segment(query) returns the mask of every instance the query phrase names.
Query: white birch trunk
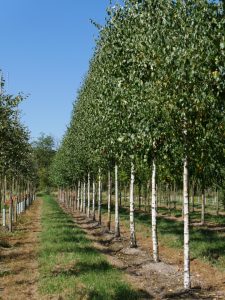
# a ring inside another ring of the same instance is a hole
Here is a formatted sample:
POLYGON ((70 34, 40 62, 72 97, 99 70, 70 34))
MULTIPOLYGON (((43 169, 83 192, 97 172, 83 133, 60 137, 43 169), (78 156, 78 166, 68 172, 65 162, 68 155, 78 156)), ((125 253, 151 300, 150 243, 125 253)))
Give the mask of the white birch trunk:
POLYGON ((183 180, 183 198, 184 206, 183 204, 184 210, 184 288, 188 290, 191 286, 190 273, 190 263, 189 244, 189 180, 188 167, 188 163, 187 156, 184 161, 183 180))
POLYGON ((135 228, 134 215, 134 182, 135 178, 134 173, 134 165, 132 161, 131 166, 131 170, 130 187, 130 247, 132 248, 137 247, 136 240, 135 228))
POLYGON ((87 217, 90 218, 90 173, 88 173, 88 188, 87 186, 88 190, 88 202, 87 213, 87 217))
POLYGON ((205 195, 205 190, 203 187, 202 192, 202 201, 201 205, 202 203, 201 212, 201 225, 204 225, 205 223, 205 204, 206 200, 205 195))
POLYGON ((2 222, 4 228, 6 225, 6 210, 7 209, 3 208, 2 213, 2 222))
POLYGON ((12 191, 10 191, 10 198, 9 213, 9 232, 12 232, 13 230, 13 223, 12 225, 13 221, 13 198, 12 191))
POLYGON ((153 253, 153 258, 154 262, 158 262, 159 261, 158 246, 157 226, 157 201, 156 182, 156 166, 155 159, 153 159, 152 168, 152 203, 151 207, 152 215, 152 235, 153 253))
POLYGON ((99 173, 98 188, 98 223, 101 224, 101 171, 99 168, 99 173))
POLYGON ((81 209, 80 208, 80 181, 78 181, 78 185, 77 189, 78 187, 77 194, 77 210, 81 209))
POLYGON ((111 228, 111 173, 112 172, 108 171, 108 218, 107 225, 109 232, 111 228))
POLYGON ((85 179, 84 177, 83 190, 83 212, 86 213, 86 184, 85 179))
POLYGON ((118 167, 116 163, 115 168, 115 237, 120 237, 120 233, 119 220, 119 211, 118 194, 118 167))
POLYGON ((83 184, 81 181, 80 195, 80 212, 84 211, 83 210, 83 184))
POLYGON ((92 198, 92 216, 94 222, 95 220, 95 181, 93 178, 93 183, 92 198))
POLYGON ((3 206, 2 217, 3 227, 7 226, 6 225, 6 195, 7 185, 7 181, 6 176, 4 176, 4 180, 3 195, 3 206))

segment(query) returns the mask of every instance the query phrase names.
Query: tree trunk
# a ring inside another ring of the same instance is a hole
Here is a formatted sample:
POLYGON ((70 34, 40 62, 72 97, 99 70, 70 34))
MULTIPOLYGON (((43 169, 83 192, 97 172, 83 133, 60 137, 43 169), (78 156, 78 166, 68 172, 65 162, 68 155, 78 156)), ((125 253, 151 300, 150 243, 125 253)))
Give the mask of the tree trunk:
POLYGON ((99 173, 98 188, 98 222, 101 226, 102 221, 101 218, 101 171, 99 168, 99 173))
POLYGON ((80 194, 80 212, 84 211, 83 210, 83 190, 82 186, 83 188, 83 184, 81 181, 80 194))
POLYGON ((120 237, 120 233, 119 220, 119 213, 118 196, 118 167, 116 163, 115 168, 115 237, 120 237))
POLYGON ((108 171, 108 218, 107 225, 109 232, 111 228, 111 173, 112 172, 108 171))
POLYGON ((87 217, 90 218, 90 173, 88 173, 88 202, 87 213, 87 217))
MULTIPOLYGON (((13 200, 12 191, 10 191, 10 199, 9 214, 9 232, 12 232, 13 230, 13 200)), ((12 187, 11 188, 12 190, 12 187)))
POLYGON ((159 261, 158 246, 157 226, 157 202, 156 183, 156 166, 155 159, 153 159, 152 168, 152 234, 153 252, 153 258, 154 262, 158 262, 159 261))
POLYGON ((95 181, 93 178, 93 183, 92 198, 93 196, 92 201, 92 217, 94 222, 95 220, 95 181))
POLYGON ((131 166, 131 170, 130 187, 130 247, 132 248, 137 247, 136 240, 135 228, 134 213, 134 179, 135 181, 134 172, 134 165, 132 161, 131 166))
POLYGON ((77 198, 78 188, 76 183, 75 182, 74 189, 74 211, 78 210, 77 209, 77 198))
POLYGON ((3 206, 2 217, 3 227, 7 226, 6 225, 6 197, 7 183, 6 176, 4 177, 3 192, 3 206))
POLYGON ((183 180, 183 201, 184 221, 184 288, 188 290, 191 286, 190 273, 190 264, 189 243, 189 180, 188 167, 188 163, 187 156, 184 161, 183 180))
POLYGON ((80 208, 80 181, 78 181, 78 183, 77 190, 78 188, 77 193, 77 210, 81 209, 80 208))
POLYGON ((170 216, 171 214, 171 187, 169 183, 168 188, 168 202, 169 208, 168 206, 170 216))
POLYGON ((201 225, 204 225, 205 223, 205 189, 203 186, 202 191, 202 200, 201 215, 201 225))
POLYGON ((86 213, 86 184, 85 179, 84 177, 83 190, 83 212, 86 213))

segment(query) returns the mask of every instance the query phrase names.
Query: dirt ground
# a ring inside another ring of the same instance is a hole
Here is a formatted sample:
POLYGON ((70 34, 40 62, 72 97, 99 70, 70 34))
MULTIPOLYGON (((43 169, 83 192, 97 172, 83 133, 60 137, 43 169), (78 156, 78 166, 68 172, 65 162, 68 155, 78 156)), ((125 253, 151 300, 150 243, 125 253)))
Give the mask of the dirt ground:
POLYGON ((37 253, 39 241, 38 239, 38 235, 41 229, 40 221, 41 209, 41 200, 36 200, 25 214, 20 219, 15 228, 15 234, 1 237, 2 233, 0 232, 0 285, 0 299, 9 300, 36 300, 40 299, 37 292, 38 270, 37 253))
MULTIPOLYGON (((129 229, 121 222, 121 238, 114 238, 113 232, 109 232, 105 226, 106 222, 105 216, 103 216, 103 225, 99 227, 98 223, 86 218, 86 215, 78 212, 73 212, 74 222, 86 231, 94 246, 107 257, 108 261, 117 268, 121 269, 130 283, 139 290, 143 290, 147 300, 148 299, 225 299, 225 282, 224 273, 219 272, 215 268, 196 259, 191 262, 192 282, 193 289, 189 293, 183 292, 183 276, 182 272, 183 264, 183 254, 181 250, 169 249, 160 245, 160 257, 161 261, 157 264, 152 261, 151 252, 151 240, 139 232, 137 236, 138 248, 129 249, 129 229)), ((41 200, 37 200, 30 208, 22 218, 18 224, 14 235, 6 235, 4 239, 0 238, 0 299, 9 300, 37 300, 42 299, 38 294, 38 268, 37 253, 39 245, 38 235, 41 230, 40 217, 41 219, 41 200)), ((70 213, 72 213, 64 207, 63 209, 70 213)), ((111 227, 114 228, 113 222, 111 227)))
MULTIPOLYGON (((154 263, 151 256, 151 239, 144 237, 140 232, 137 236, 138 244, 138 248, 129 248, 129 231, 121 222, 121 238, 114 238, 113 233, 108 231, 104 225, 100 226, 95 222, 90 219, 88 221, 85 215, 78 212, 73 212, 74 222, 85 230, 97 249, 103 253, 111 264, 125 272, 127 278, 132 285, 150 295, 148 299, 163 299, 225 299, 225 280, 224 273, 219 272, 215 268, 196 259, 191 262, 192 284, 192 290, 187 294, 183 289, 183 253, 179 250, 160 247, 160 263, 154 263)), ((105 217, 103 217, 103 224, 107 223, 105 217)), ((69 212, 64 206, 64 210, 71 213, 71 209, 69 212)), ((114 225, 112 222, 112 229, 114 225)))

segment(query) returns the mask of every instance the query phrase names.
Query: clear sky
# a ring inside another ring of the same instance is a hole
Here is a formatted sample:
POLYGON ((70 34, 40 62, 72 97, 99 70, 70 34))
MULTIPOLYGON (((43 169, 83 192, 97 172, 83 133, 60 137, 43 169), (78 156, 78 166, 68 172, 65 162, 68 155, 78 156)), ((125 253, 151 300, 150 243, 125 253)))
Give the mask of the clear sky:
POLYGON ((103 24, 106 14, 106 8, 109 4, 109 0, 0 0, 0 68, 3 72, 6 80, 6 88, 7 92, 15 94, 21 91, 29 96, 20 107, 22 111, 22 119, 24 124, 28 126, 31 132, 31 137, 36 138, 42 132, 53 135, 58 141, 66 130, 66 126, 69 122, 73 103, 78 89, 83 78, 88 68, 88 63, 93 51, 97 34, 96 28, 91 24, 90 19, 94 19, 98 23, 103 24))

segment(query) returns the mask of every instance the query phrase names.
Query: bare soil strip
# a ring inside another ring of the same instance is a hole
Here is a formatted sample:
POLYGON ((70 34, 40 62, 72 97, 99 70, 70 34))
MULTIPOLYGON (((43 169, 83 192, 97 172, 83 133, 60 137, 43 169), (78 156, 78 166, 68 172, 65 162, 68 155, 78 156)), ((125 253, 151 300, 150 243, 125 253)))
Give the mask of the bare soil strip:
MULTIPOLYGON (((174 249, 162 249, 163 254, 161 263, 154 263, 149 251, 151 243, 150 238, 144 240, 139 235, 138 240, 139 248, 129 248, 129 231, 121 222, 121 238, 114 238, 113 232, 109 232, 105 226, 99 226, 98 223, 86 218, 86 215, 76 211, 72 212, 63 206, 64 210, 73 215, 75 223, 86 231, 88 237, 92 240, 95 247, 106 256, 109 262, 116 267, 124 271, 129 282, 134 286, 154 296, 154 299, 225 299, 224 279, 222 281, 222 275, 218 278, 221 282, 214 282, 214 278, 210 277, 210 269, 206 269, 202 272, 197 267, 206 267, 204 264, 195 262, 195 267, 199 272, 192 271, 192 283, 193 289, 188 293, 183 290, 183 276, 181 263, 175 264, 172 257, 168 260, 169 255, 176 256, 182 262, 179 251, 174 249), (203 273, 207 277, 202 278, 203 273)), ((106 220, 103 219, 106 225, 106 220)))
MULTIPOLYGON (((192 263, 193 274, 192 279, 193 290, 187 294, 183 289, 182 258, 179 250, 163 248, 160 249, 162 262, 155 264, 152 260, 150 251, 151 247, 151 243, 150 238, 144 238, 138 233, 138 248, 129 249, 129 230, 121 222, 121 238, 114 238, 113 233, 108 231, 104 225, 99 226, 98 223, 86 218, 86 215, 78 212, 72 212, 64 207, 64 210, 73 215, 75 223, 86 231, 95 248, 105 255, 110 263, 117 268, 123 270, 127 279, 133 286, 146 292, 146 295, 153 295, 154 299, 225 299, 225 280, 222 276, 213 271, 213 269, 197 260, 192 263)), ((37 254, 39 246, 39 241, 38 236, 41 229, 41 206, 42 200, 37 200, 21 218, 15 229, 15 233, 11 235, 0 232, 0 299, 9 300, 27 300, 25 299, 37 300, 42 299, 38 293, 38 265, 37 254)), ((104 216, 102 221, 106 224, 104 216)))
POLYGON ((0 242, 1 240, 0 251, 0 299, 9 300, 36 300, 40 299, 37 292, 38 270, 37 252, 39 243, 38 236, 41 229, 40 219, 41 211, 41 206, 42 200, 36 200, 26 213, 20 217, 19 223, 15 226, 13 235, 0 233, 0 242))

